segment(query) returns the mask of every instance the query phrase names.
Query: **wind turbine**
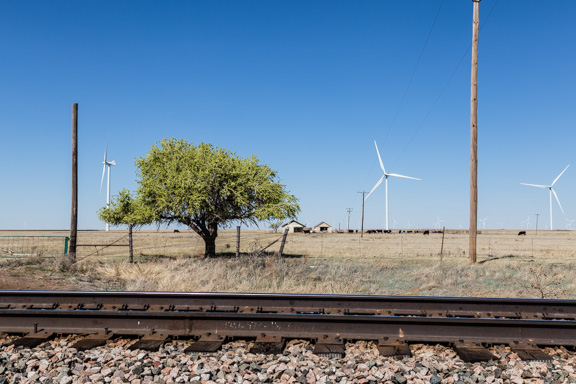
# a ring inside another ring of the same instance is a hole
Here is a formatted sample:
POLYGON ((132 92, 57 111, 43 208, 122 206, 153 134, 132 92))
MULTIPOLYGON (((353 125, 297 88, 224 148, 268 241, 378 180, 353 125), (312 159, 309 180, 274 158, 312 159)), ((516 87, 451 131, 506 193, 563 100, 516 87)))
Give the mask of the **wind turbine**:
POLYGON ((478 220, 481 221, 483 225, 483 229, 485 229, 485 226, 486 220, 489 218, 487 217, 483 219, 478 220))
POLYGON ((435 224, 435 228, 437 229, 441 229, 440 228, 445 221, 440 219, 438 215, 437 217, 437 220, 435 224))
MULTIPOLYGON (((116 165, 115 161, 108 161, 107 158, 107 153, 108 147, 107 145, 106 150, 104 156, 103 167, 103 171, 102 175, 100 191, 102 190, 102 187, 106 171, 106 167, 108 166, 107 187, 107 205, 109 208, 110 204, 110 190, 111 170, 110 166, 114 166, 116 165)), ((106 223, 106 231, 109 231, 109 223, 106 223)))
POLYGON ((383 176, 380 179, 365 198, 364 201, 372 194, 377 187, 381 184, 384 179, 385 181, 385 211, 386 215, 385 220, 385 229, 387 230, 389 229, 388 208, 388 178, 392 176, 393 177, 397 177, 418 180, 422 180, 417 178, 401 175, 399 174, 387 173, 384 166, 377 146, 376 141, 374 141, 376 150, 381 168, 383 172, 383 176))
POLYGON ((545 188, 549 189, 549 199, 550 221, 550 230, 553 230, 553 226, 552 205, 552 196, 553 194, 555 198, 563 214, 564 214, 563 209, 556 193, 553 189, 554 185, 570 165, 570 164, 566 166, 566 167, 554 180, 550 185, 537 185, 533 184, 521 183, 523 185, 532 186, 541 188, 545 188))

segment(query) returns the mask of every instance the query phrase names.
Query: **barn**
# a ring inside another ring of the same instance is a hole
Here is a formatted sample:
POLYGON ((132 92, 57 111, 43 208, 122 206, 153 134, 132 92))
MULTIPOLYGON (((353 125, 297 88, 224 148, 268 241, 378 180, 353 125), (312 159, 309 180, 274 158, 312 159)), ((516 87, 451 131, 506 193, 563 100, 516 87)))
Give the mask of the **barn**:
POLYGON ((333 230, 332 226, 331 226, 325 222, 321 222, 315 226, 313 231, 316 233, 332 233, 333 231, 333 230))
POLYGON ((291 221, 283 225, 282 226, 282 232, 283 232, 287 229, 288 229, 288 233, 302 233, 304 228, 304 225, 294 220, 291 221))

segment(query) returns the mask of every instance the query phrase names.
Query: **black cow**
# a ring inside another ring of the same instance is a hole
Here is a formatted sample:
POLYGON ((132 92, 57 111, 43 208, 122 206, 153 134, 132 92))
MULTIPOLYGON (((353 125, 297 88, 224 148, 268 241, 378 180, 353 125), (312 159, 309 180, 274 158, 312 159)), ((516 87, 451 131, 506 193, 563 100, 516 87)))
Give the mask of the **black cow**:
POLYGON ((426 230, 422 233, 425 235, 429 235, 430 233, 430 231, 428 230, 426 230))
POLYGON ((177 228, 176 230, 175 228, 174 233, 180 233, 180 232, 177 228))
POLYGON ((518 234, 518 236, 525 236, 526 235, 526 231, 520 231, 518 234))

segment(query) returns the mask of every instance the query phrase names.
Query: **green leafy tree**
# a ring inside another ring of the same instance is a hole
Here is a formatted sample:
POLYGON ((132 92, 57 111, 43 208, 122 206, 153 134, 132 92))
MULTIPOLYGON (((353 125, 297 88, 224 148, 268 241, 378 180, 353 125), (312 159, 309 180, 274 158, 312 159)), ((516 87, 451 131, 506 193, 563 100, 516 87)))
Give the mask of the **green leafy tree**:
POLYGON ((141 178, 138 193, 144 203, 153 210, 156 221, 167 224, 176 222, 189 227, 202 237, 205 242, 205 257, 215 256, 215 241, 218 235, 218 227, 229 227, 234 222, 242 222, 255 223, 264 220, 292 218, 300 211, 297 199, 286 191, 285 186, 276 181, 276 172, 265 165, 260 164, 256 156, 242 158, 227 150, 204 143, 195 146, 186 141, 172 138, 163 140, 152 147, 146 156, 137 159, 138 174, 141 178))
POLYGON ((127 225, 129 229, 129 244, 130 262, 133 262, 133 251, 132 230, 143 225, 151 223, 155 221, 154 212, 146 205, 142 201, 139 197, 134 198, 128 190, 123 189, 116 198, 111 201, 109 207, 108 205, 100 209, 98 213, 100 219, 114 226, 127 225))

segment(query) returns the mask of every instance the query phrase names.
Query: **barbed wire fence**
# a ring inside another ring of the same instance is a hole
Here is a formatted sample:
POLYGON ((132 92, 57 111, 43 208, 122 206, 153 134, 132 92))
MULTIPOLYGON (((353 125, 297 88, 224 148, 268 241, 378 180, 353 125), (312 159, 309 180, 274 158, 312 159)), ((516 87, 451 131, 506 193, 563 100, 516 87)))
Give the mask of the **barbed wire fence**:
MULTIPOLYGON (((220 230, 216 242, 216 253, 218 257, 270 256, 282 253, 288 257, 307 257, 329 258, 333 257, 360 258, 374 257, 412 259, 432 258, 440 260, 467 259, 468 235, 462 231, 431 231, 426 235, 422 232, 402 232, 366 234, 362 237, 359 233, 291 233, 285 237, 284 233, 264 230, 220 230)), ((525 236, 511 230, 505 231, 492 230, 480 232, 477 239, 478 257, 485 259, 501 258, 512 255, 522 257, 576 257, 576 237, 572 231, 541 231, 537 234, 529 231, 525 236)), ((193 257, 204 257, 205 243, 201 237, 191 230, 170 231, 166 230, 134 230, 134 254, 136 262, 166 258, 193 257)), ((64 236, 0 236, 0 258, 51 257, 66 255, 68 238, 64 236)), ((79 259, 128 259, 128 236, 125 230, 108 231, 80 231, 78 243, 84 245, 78 248, 77 255, 79 259)))

